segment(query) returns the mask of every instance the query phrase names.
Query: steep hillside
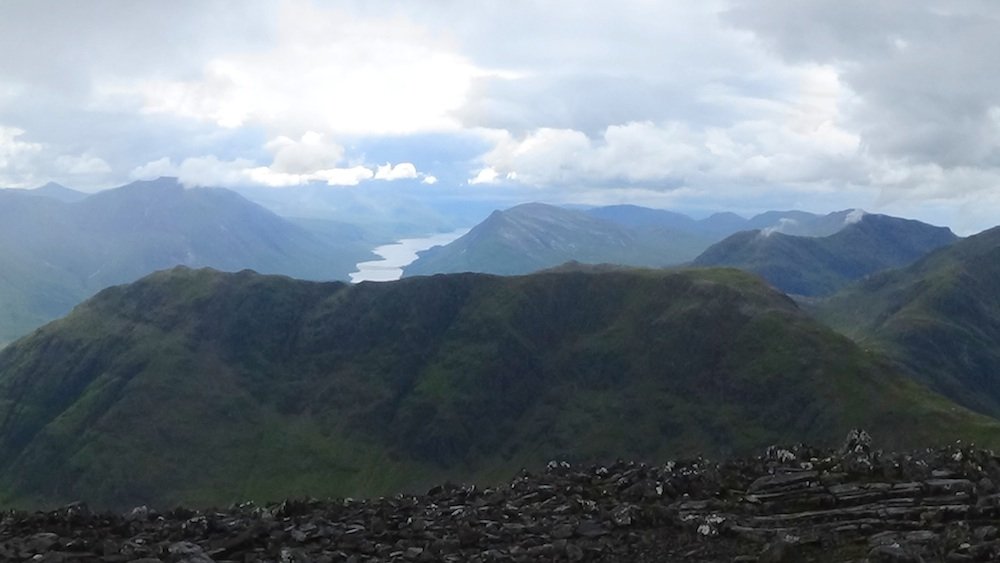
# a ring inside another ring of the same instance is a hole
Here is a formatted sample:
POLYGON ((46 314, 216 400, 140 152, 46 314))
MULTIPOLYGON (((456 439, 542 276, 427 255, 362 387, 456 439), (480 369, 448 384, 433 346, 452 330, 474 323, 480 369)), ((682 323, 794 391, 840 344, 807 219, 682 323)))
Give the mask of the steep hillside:
POLYGON ((70 307, 108 285, 131 281, 157 270, 177 265, 208 266, 234 271, 247 268, 269 273, 279 273, 309 279, 345 279, 357 261, 370 255, 366 244, 359 238, 342 237, 339 241, 309 232, 224 189, 184 189, 172 179, 136 183, 121 188, 104 191, 73 203, 30 194, 31 190, 0 190, 0 312, 0 344, 68 312, 70 307))
POLYGON ((908 373, 961 403, 1000 417, 1000 268, 1000 228, 994 228, 937 251, 908 267, 879 274, 829 299, 820 306, 819 313, 825 321, 863 342, 865 346, 881 349, 898 362, 908 373))
POLYGON ((381 284, 314 283, 244 272, 232 274, 182 268, 155 274, 136 283, 105 290, 65 318, 0 351, 0 504, 60 503, 79 498, 98 505, 212 503, 306 495, 390 493, 444 479, 490 480, 553 458, 579 461, 625 457, 655 460, 683 454, 739 452, 777 442, 836 442, 853 426, 877 427, 886 446, 910 446, 959 437, 989 443, 1000 435, 998 426, 926 391, 799 311, 791 300, 736 270, 566 272, 507 278, 472 274, 416 278, 381 284))
MULTIPOLYGON (((586 263, 612 263, 628 265, 657 267, 680 263, 691 259, 713 240, 701 235, 670 228, 669 224, 629 219, 620 223, 591 212, 576 211, 539 203, 530 203, 495 212, 464 236, 449 244, 422 252, 416 261, 404 269, 405 276, 463 272, 476 272, 508 275, 529 273, 570 261, 586 263)), ((621 221, 623 216, 611 214, 621 221)))
POLYGON ((102 268, 112 267, 114 274, 99 274, 101 287, 126 280, 132 280, 156 270, 176 265, 207 266, 232 271, 248 268, 265 273, 279 273, 299 278, 320 280, 345 279, 359 258, 369 254, 360 248, 357 239, 342 239, 339 246, 328 244, 311 233, 228 190, 207 188, 185 189, 170 178, 151 182, 136 182, 125 187, 96 194, 76 206, 75 219, 79 229, 99 239, 107 246, 102 249, 102 268))
MULTIPOLYGON (((809 296, 829 295, 851 282, 878 271, 906 265, 935 249, 953 243, 957 238, 949 229, 909 220, 880 215, 865 214, 832 235, 821 237, 796 236, 767 230, 750 231, 738 233, 711 247, 693 261, 699 266, 726 266, 739 268, 762 276, 776 287, 790 294, 809 296)), ((841 218, 828 224, 844 223, 841 218)))

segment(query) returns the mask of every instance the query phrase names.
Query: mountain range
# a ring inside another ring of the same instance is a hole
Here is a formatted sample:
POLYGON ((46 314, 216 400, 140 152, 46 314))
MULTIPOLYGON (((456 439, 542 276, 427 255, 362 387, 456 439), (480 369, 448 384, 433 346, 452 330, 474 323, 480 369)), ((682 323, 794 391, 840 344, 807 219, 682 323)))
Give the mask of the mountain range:
POLYGON ((1000 417, 1000 281, 1000 228, 994 228, 962 240, 932 253, 908 267, 875 275, 820 303, 816 312, 821 319, 857 340, 864 346, 878 351, 893 359, 908 374, 962 404, 995 417, 1000 417))
POLYGON ((699 266, 730 266, 758 274, 782 291, 789 294, 814 297, 832 294, 852 282, 879 271, 907 265, 936 249, 954 243, 958 238, 948 228, 932 226, 922 222, 875 214, 854 214, 846 223, 842 220, 830 222, 842 225, 841 229, 827 236, 803 236, 765 230, 746 231, 735 234, 712 246, 692 262, 699 266))
POLYGON ((497 202, 466 198, 457 200, 437 193, 439 188, 416 181, 398 180, 391 183, 371 182, 362 189, 334 188, 325 184, 308 184, 277 189, 266 187, 234 187, 233 189, 248 199, 291 221, 310 223, 317 220, 363 226, 366 232, 385 243, 404 238, 422 237, 432 233, 453 231, 474 225, 496 208, 497 202))
MULTIPOLYGON (((31 190, 0 190, 0 338, 0 346, 65 313, 84 298, 109 285, 131 281, 156 270, 176 265, 209 266, 233 272, 244 268, 308 279, 346 279, 357 263, 371 257, 371 249, 405 233, 425 233, 433 227, 453 227, 477 215, 482 206, 466 206, 440 199, 422 206, 401 195, 390 208, 379 205, 387 199, 382 192, 350 194, 310 185, 288 190, 241 190, 289 216, 279 216, 228 190, 202 188, 185 190, 173 179, 163 178, 88 195, 53 183, 31 190), (364 228, 337 218, 365 222, 364 228)), ((551 268, 568 261, 659 267, 694 261, 703 265, 734 265, 762 275, 781 290, 803 295, 824 295, 852 280, 887 267, 901 265, 954 238, 950 233, 917 223, 885 218, 880 228, 860 229, 877 220, 867 216, 855 224, 852 210, 820 216, 800 211, 771 211, 748 219, 726 212, 698 220, 670 211, 623 205, 576 210, 535 203, 495 212, 467 234, 448 245, 427 250, 403 271, 405 276, 468 271, 513 275, 551 268), (755 227, 770 235, 763 244, 751 235, 732 233, 755 227)))
POLYGON ((46 184, 32 189, 11 189, 13 188, 0 189, 0 192, 7 192, 25 195, 45 197, 69 203, 80 201, 86 198, 89 194, 63 186, 54 182, 50 182, 46 184))
POLYGON ((0 351, 0 504, 40 506, 83 500, 97 506, 212 504, 300 496, 389 494, 448 479, 493 482, 523 467, 537 467, 549 460, 667 459, 678 455, 739 453, 774 443, 804 440, 832 445, 854 426, 878 427, 881 444, 906 447, 959 438, 994 444, 1000 423, 962 408, 906 378, 888 364, 805 315, 792 300, 750 275, 732 269, 577 271, 506 277, 472 274, 422 277, 386 283, 317 283, 275 276, 177 268, 102 291, 66 316, 0 351))
POLYGON ((246 268, 310 279, 346 279, 356 262, 370 256, 371 244, 359 228, 338 224, 327 225, 322 233, 312 232, 274 214, 230 191, 219 189, 185 189, 173 179, 161 179, 108 190, 78 199, 73 191, 52 184, 36 190, 0 190, 0 345, 68 312, 77 303, 109 285, 132 281, 152 272, 177 265, 208 266, 235 271, 246 268))
POLYGON ((741 231, 766 229, 791 235, 808 236, 825 236, 837 232, 852 221, 852 216, 857 214, 858 210, 849 210, 822 215, 797 210, 777 211, 768 211, 754 216, 748 219, 731 212, 714 213, 703 219, 695 219, 681 213, 632 205, 615 205, 586 209, 587 214, 627 227, 638 228, 667 228, 682 232, 703 234, 712 238, 723 237, 741 231))
POLYGON ((203 505, 298 496, 387 495, 447 480, 491 483, 550 460, 609 461, 620 457, 658 461, 678 456, 740 454, 776 443, 807 441, 831 446, 851 428, 872 427, 885 447, 918 447, 959 439, 989 446, 1000 444, 1000 227, 961 240, 946 228, 852 209, 824 215, 778 210, 747 219, 728 212, 699 218, 631 205, 570 209, 535 203, 498 211, 453 243, 421 253, 400 282, 339 283, 374 246, 427 225, 453 226, 480 211, 451 209, 446 201, 411 209, 412 224, 392 225, 408 198, 382 216, 365 195, 324 194, 315 187, 265 199, 294 216, 284 218, 231 190, 182 188, 174 179, 159 179, 88 195, 52 183, 34 190, 0 190, 0 346, 52 319, 65 316, 0 349, 0 506, 53 506, 80 499, 100 507, 203 505), (370 230, 339 220, 350 215, 373 223, 370 230))
POLYGON ((781 289, 802 295, 828 294, 850 281, 878 270, 907 264, 931 250, 956 239, 950 231, 914 221, 865 214, 858 209, 820 215, 799 211, 771 211, 746 219, 732 213, 720 213, 698 220, 676 212, 625 205, 576 210, 531 202, 495 212, 462 237, 449 244, 421 252, 418 259, 403 270, 405 276, 472 271, 505 275, 523 274, 550 268, 569 261, 651 267, 661 267, 691 262, 703 265, 732 265, 762 275, 781 289))
MULTIPOLYGON (((519 205, 504 211, 495 211, 484 221, 452 243, 421 252, 418 259, 404 269, 404 276, 461 272, 476 272, 506 275, 524 274, 573 260, 585 263, 610 263, 638 266, 662 266, 679 263, 692 257, 712 239, 702 234, 675 230, 657 223, 639 224, 619 223, 588 212, 535 203, 519 205)), ((638 208, 644 212, 671 217, 670 213, 638 208)))

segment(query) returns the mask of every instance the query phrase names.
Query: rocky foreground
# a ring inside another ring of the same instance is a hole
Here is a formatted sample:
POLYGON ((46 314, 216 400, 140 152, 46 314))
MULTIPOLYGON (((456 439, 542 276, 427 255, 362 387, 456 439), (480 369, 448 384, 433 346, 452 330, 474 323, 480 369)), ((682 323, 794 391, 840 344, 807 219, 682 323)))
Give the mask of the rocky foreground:
POLYGON ((457 562, 617 561, 629 562, 716 561, 774 562, 829 561, 907 562, 928 561, 999 561, 1000 553, 1000 458, 991 452, 964 445, 900 454, 872 450, 867 434, 856 431, 840 451, 822 451, 805 446, 770 448, 760 457, 718 463, 697 459, 655 466, 626 462, 605 466, 577 467, 552 462, 543 474, 523 473, 506 486, 483 489, 446 485, 419 496, 400 496, 375 500, 291 501, 265 506, 245 504, 218 511, 173 510, 162 514, 142 506, 122 515, 93 513, 80 503, 50 512, 0 514, 0 561, 85 562, 311 562, 434 561, 457 562))

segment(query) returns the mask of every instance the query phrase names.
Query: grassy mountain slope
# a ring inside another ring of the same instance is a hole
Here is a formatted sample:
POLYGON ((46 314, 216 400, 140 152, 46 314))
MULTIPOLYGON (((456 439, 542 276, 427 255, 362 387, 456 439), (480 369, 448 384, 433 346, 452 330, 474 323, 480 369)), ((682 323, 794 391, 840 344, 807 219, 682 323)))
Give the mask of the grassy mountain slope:
POLYGON ((507 278, 473 274, 414 278, 385 284, 314 283, 243 272, 237 274, 181 269, 157 273, 134 284, 106 289, 63 319, 0 351, 0 504, 48 504, 81 498, 97 505, 212 503, 303 495, 382 494, 446 479, 491 480, 553 458, 612 459, 621 456, 659 460, 682 454, 739 452, 780 441, 836 442, 852 426, 874 427, 886 446, 909 446, 960 437, 988 443, 1000 428, 899 376, 845 338, 809 319, 787 298, 748 275, 734 270, 566 272, 507 278))
POLYGON ((539 203, 530 203, 495 212, 465 235, 451 243, 422 252, 416 261, 403 270, 406 276, 440 273, 475 272, 509 275, 529 273, 573 260, 584 263, 613 263, 636 266, 662 266, 680 263, 691 259, 711 242, 706 236, 674 229, 667 224, 642 222, 641 226, 630 220, 620 223, 589 212, 577 211, 539 203))
POLYGON ((208 266, 235 271, 246 268, 310 279, 345 279, 357 261, 370 255, 366 244, 346 231, 339 241, 313 233, 273 214, 230 191, 217 189, 184 189, 172 179, 163 179, 151 182, 137 182, 124 187, 95 194, 73 204, 10 190, 0 193, 0 313, 0 344, 66 313, 75 304, 108 285, 132 281, 151 272, 176 265, 208 266))
POLYGON ((829 295, 853 281, 878 271, 908 264, 937 248, 953 243, 957 238, 949 229, 882 215, 868 214, 831 235, 823 237, 794 236, 778 232, 750 231, 735 234, 711 247, 694 260, 694 264, 702 266, 731 266, 750 271, 762 276, 776 287, 790 294, 809 296, 829 295))
POLYGON ((1000 269, 1000 228, 994 228, 937 251, 906 268, 882 273, 844 291, 821 304, 818 313, 825 321, 869 346, 883 350, 910 374, 960 403, 996 416, 1000 415, 1000 269))

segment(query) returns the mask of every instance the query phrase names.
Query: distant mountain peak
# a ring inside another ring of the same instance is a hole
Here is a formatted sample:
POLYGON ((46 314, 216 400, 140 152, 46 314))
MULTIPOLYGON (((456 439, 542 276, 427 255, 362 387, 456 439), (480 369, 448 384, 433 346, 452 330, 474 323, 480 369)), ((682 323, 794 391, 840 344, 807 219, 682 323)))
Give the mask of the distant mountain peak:
POLYGON ((54 181, 50 181, 43 185, 37 187, 33 189, 38 190, 51 190, 58 189, 63 190, 68 188, 54 181))
POLYGON ((75 190, 51 181, 43 185, 26 191, 30 195, 47 197, 52 199, 56 199, 68 203, 72 203, 86 198, 89 194, 75 190))

